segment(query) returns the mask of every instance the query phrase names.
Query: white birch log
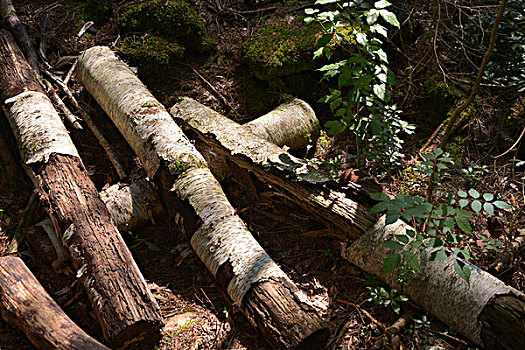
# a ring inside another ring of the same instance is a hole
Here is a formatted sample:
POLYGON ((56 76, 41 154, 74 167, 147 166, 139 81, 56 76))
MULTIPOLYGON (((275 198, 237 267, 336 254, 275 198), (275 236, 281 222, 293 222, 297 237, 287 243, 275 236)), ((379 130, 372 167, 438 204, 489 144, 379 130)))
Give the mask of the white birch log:
POLYGON ((170 210, 175 213, 175 222, 183 233, 190 239, 194 249, 228 293, 236 306, 240 308, 250 321, 280 347, 293 348, 302 346, 321 345, 326 339, 327 329, 324 323, 311 307, 294 297, 299 290, 264 251, 234 212, 219 184, 211 174, 204 159, 187 138, 162 106, 124 63, 119 60, 107 47, 93 47, 80 56, 77 66, 77 77, 95 98, 110 117, 139 157, 149 178, 155 179, 170 210))
MULTIPOLYGON (((453 253, 446 261, 429 261, 430 254, 438 248, 420 250, 409 248, 420 257, 421 272, 411 276, 406 286, 400 286, 401 291, 409 296, 411 300, 423 307, 428 312, 450 326, 455 330, 478 345, 490 348, 521 349, 525 348, 525 295, 514 288, 508 286, 490 274, 465 261, 471 267, 470 286, 455 273, 453 253), (507 309, 502 313, 500 308, 507 309), (496 309, 490 305, 497 305, 496 309)), ((392 286, 396 284, 394 273, 382 274, 382 266, 387 256, 393 252, 381 243, 393 239, 395 235, 405 235, 407 230, 414 229, 400 220, 390 225, 385 226, 385 220, 383 216, 375 226, 360 238, 342 249, 342 256, 363 270, 381 277, 385 282, 392 286)))

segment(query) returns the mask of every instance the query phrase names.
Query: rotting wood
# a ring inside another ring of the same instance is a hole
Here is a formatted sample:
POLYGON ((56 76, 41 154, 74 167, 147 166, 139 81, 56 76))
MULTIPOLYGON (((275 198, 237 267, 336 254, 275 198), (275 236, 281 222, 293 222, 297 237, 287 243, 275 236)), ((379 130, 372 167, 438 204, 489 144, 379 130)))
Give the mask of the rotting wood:
MULTIPOLYGON (((411 300, 421 306, 428 312, 447 324, 452 326, 455 330, 475 343, 489 348, 508 349, 525 349, 525 294, 507 285, 488 273, 467 262, 471 269, 470 286, 456 274, 454 267, 454 255, 443 261, 429 261, 429 255, 437 248, 420 251, 414 248, 413 252, 420 256, 421 272, 411 276, 406 286, 400 286, 400 290, 409 296, 411 300)), ((369 273, 378 275, 390 285, 396 285, 394 273, 385 274, 381 272, 383 262, 392 251, 381 243, 390 239, 395 235, 405 234, 407 230, 414 230, 401 220, 385 227, 385 220, 383 216, 371 230, 350 245, 343 248, 341 255, 355 265, 369 273)))
POLYGON ((80 159, 78 153, 51 102, 43 92, 36 77, 11 36, 7 31, 0 30, 0 101, 18 143, 25 170, 38 190, 40 201, 50 215, 81 281, 85 288, 106 339, 111 345, 122 346, 135 341, 148 341, 158 333, 162 322, 158 307, 145 281, 117 229, 112 223, 107 210, 80 159))
POLYGON ((368 207, 359 204, 344 194, 330 189, 327 185, 330 183, 330 179, 308 165, 303 161, 282 150, 280 147, 258 137, 242 126, 195 101, 189 98, 184 98, 172 107, 171 113, 177 120, 187 127, 187 131, 192 138, 204 143, 215 152, 220 153, 241 167, 251 171, 263 182, 270 184, 290 200, 294 202, 332 230, 333 235, 345 240, 352 240, 357 238, 373 226, 373 221, 368 214, 368 207))
POLYGON ((1 313, 6 322, 17 327, 23 331, 29 339, 38 349, 79 350, 108 350, 110 349, 87 334, 70 319, 47 293, 21 259, 16 257, 6 256, 0 258, 0 301, 1 313))
POLYGON ((124 63, 119 60, 108 47, 94 47, 87 50, 80 56, 77 67, 77 77, 107 113, 138 155, 147 173, 159 186, 161 198, 172 215, 178 228, 191 241, 191 245, 233 301, 235 306, 276 346, 286 348, 321 348, 327 338, 328 330, 326 325, 304 298, 298 289, 255 240, 229 203, 221 187, 208 168, 205 161, 162 106, 124 63))
MULTIPOLYGON (((525 299, 522 293, 510 287, 486 272, 474 267, 471 288, 467 288, 465 282, 458 277, 449 262, 434 262, 427 264, 428 269, 432 268, 432 272, 419 279, 420 283, 410 284, 405 293, 431 313, 452 326, 462 334, 478 344, 483 344, 490 338, 489 334, 510 333, 503 328, 511 326, 514 335, 497 340, 498 346, 509 349, 525 347, 524 306, 525 299), (432 284, 428 282, 432 276, 432 284)), ((292 183, 290 179, 302 181, 309 180, 308 176, 298 178, 296 169, 303 169, 307 166, 299 160, 294 160, 298 168, 287 169, 280 164, 275 165, 274 161, 283 151, 270 145, 266 141, 246 133, 239 125, 190 99, 185 98, 171 109, 173 116, 183 121, 191 135, 200 142, 204 142, 215 151, 221 152, 239 165, 253 172, 261 180, 270 184, 279 191, 285 191, 302 183, 292 183)), ((363 243, 373 232, 379 235, 390 233, 395 229, 377 224, 375 229, 366 230, 367 226, 357 224, 361 222, 371 222, 373 218, 366 209, 354 213, 355 221, 346 220, 346 225, 355 225, 362 235, 355 243, 350 244, 356 236, 349 235, 342 241, 348 244, 342 255, 356 265, 367 272, 380 275, 382 271, 382 263, 388 254, 382 251, 383 246, 380 239, 363 243), (359 259, 365 252, 369 252, 368 257, 359 259), (370 259, 376 253, 378 259, 370 259)), ((387 279, 388 284, 393 285, 395 279, 387 279)), ((400 221, 395 225, 407 226, 400 221)), ((333 216, 341 215, 340 212, 334 212, 333 216)), ((424 253, 420 259, 426 261, 424 253)), ((280 160, 292 156, 287 155, 280 160)))

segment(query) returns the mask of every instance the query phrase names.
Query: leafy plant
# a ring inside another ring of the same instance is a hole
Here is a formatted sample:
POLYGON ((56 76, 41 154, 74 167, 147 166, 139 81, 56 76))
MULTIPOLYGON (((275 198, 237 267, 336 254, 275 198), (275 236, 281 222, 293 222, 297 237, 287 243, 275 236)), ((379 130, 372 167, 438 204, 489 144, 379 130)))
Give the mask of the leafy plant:
MULTIPOLYGON (((383 273, 396 272, 405 274, 407 269, 416 273, 420 271, 419 255, 413 252, 428 248, 436 248, 429 257, 429 261, 443 261, 453 254, 455 257, 454 266, 456 273, 468 283, 471 275, 470 266, 464 262, 472 258, 469 249, 457 248, 451 251, 444 248, 446 244, 454 245, 460 243, 465 235, 474 236, 469 219, 482 211, 491 217, 496 209, 511 209, 510 205, 503 201, 497 200, 493 193, 480 194, 476 189, 471 188, 466 191, 460 190, 456 195, 449 193, 438 192, 441 196, 431 201, 427 201, 421 196, 410 197, 404 194, 398 194, 392 199, 384 193, 377 193, 371 194, 371 198, 379 202, 370 210, 372 214, 386 212, 386 224, 392 224, 400 218, 411 224, 418 232, 408 229, 405 234, 397 234, 390 240, 383 242, 385 246, 393 251, 385 260, 383 264, 383 273)), ((422 165, 422 170, 429 176, 429 189, 439 182, 439 171, 448 169, 444 162, 451 161, 439 148, 433 154, 424 156, 426 160, 422 165)), ((488 249, 497 249, 503 244, 482 234, 481 238, 488 249)))
POLYGON ((306 8, 308 16, 304 20, 308 23, 316 21, 323 27, 324 33, 317 42, 317 48, 314 54, 314 59, 324 57, 329 60, 343 54, 344 58, 327 64, 318 69, 324 73, 323 79, 337 78, 337 89, 331 89, 329 94, 319 101, 329 103, 332 115, 340 119, 327 122, 325 126, 330 134, 340 133, 347 129, 354 135, 357 148, 357 166, 361 166, 364 158, 389 169, 391 165, 398 165, 402 156, 401 149, 403 141, 399 136, 400 132, 411 133, 415 127, 400 119, 400 112, 394 105, 390 105, 391 94, 390 87, 395 84, 395 76, 388 66, 388 58, 381 46, 387 35, 387 29, 382 23, 400 27, 395 15, 387 9, 391 4, 384 0, 375 2, 373 6, 363 0, 348 1, 330 0, 318 0, 314 3, 321 8, 306 8))
POLYGON ((399 314, 401 309, 399 303, 409 301, 408 297, 404 295, 398 295, 398 291, 395 287, 388 291, 384 287, 380 286, 370 286, 365 288, 369 289, 370 294, 369 298, 365 301, 374 302, 376 306, 391 307, 393 311, 397 314, 399 314))

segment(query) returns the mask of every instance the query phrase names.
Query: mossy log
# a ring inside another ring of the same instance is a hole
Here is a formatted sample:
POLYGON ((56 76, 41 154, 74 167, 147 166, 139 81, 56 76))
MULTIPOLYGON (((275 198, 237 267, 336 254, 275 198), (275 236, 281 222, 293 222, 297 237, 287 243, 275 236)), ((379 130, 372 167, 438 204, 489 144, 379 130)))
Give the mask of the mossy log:
POLYGON ((110 350, 108 348, 91 337, 75 324, 60 308, 45 290, 20 258, 8 256, 0 257, 0 305, 2 316, 8 323, 17 327, 22 330, 37 349, 77 350, 110 350))
MULTIPOLYGON (((354 233, 345 236, 343 241, 346 245, 342 255, 356 265, 367 272, 381 275, 383 262, 389 252, 381 243, 393 234, 407 229, 407 225, 400 221, 385 228, 383 218, 373 227, 369 224, 374 221, 365 206, 359 211, 352 211, 355 205, 345 209, 339 209, 335 206, 324 208, 317 203, 302 198, 303 194, 313 194, 321 192, 319 188, 328 183, 314 184, 308 173, 314 172, 301 161, 287 154, 283 156, 283 150, 248 132, 239 125, 190 99, 184 99, 171 109, 172 114, 186 125, 189 134, 215 151, 226 156, 240 166, 252 171, 257 177, 299 204, 304 201, 303 207, 315 215, 316 211, 332 211, 330 216, 333 222, 338 222, 338 228, 344 225, 355 226, 344 231, 354 233), (280 163, 284 159, 293 159, 295 167, 286 166, 280 163), (303 177, 298 176, 297 169, 304 169, 303 177), (349 212, 353 212, 352 221, 345 214, 349 212), (302 193, 296 189, 303 189, 302 193)), ((458 277, 454 270, 453 261, 437 262, 428 262, 428 252, 423 252, 421 256, 422 264, 422 274, 413 278, 404 292, 431 313, 477 344, 492 348, 525 348, 525 326, 524 321, 525 303, 524 294, 510 287, 488 273, 472 266, 471 287, 458 277)), ((394 286, 394 279, 387 275, 386 282, 394 286)), ((346 201, 339 201, 337 205, 344 206, 346 201)), ((337 196, 344 197, 343 193, 337 196)), ((321 218, 321 222, 327 222, 321 218)))
POLYGON ((204 159, 175 123, 169 114, 126 65, 121 61, 106 47, 94 47, 87 50, 80 56, 77 67, 77 77, 104 109, 140 158, 148 177, 154 179, 160 190, 161 198, 174 219, 176 226, 190 241, 193 248, 234 302, 234 306, 242 311, 252 324, 262 332, 275 346, 286 348, 321 348, 328 337, 328 328, 313 308, 299 297, 299 290, 280 268, 273 261, 253 237, 228 201, 221 187, 208 168, 204 159))
MULTIPOLYGON (((437 248, 420 251, 412 249, 420 258, 421 272, 411 276, 406 286, 400 286, 402 292, 410 296, 411 300, 423 307, 425 310, 450 326, 455 330, 478 345, 493 349, 525 349, 525 294, 507 285, 488 273, 465 261, 471 267, 470 286, 455 273, 453 253, 446 261, 429 261, 430 254, 437 248)), ((394 273, 385 274, 381 272, 383 262, 392 251, 381 243, 391 239, 396 235, 405 235, 407 230, 414 229, 400 220, 386 227, 384 217, 377 222, 375 226, 360 238, 343 249, 342 255, 355 265, 369 273, 379 275, 387 284, 396 285, 394 273)))
POLYGON ((117 229, 112 222, 95 186, 91 181, 74 145, 58 114, 40 86, 35 75, 8 32, 0 30, 0 100, 18 144, 25 170, 38 190, 40 199, 53 221, 55 228, 68 252, 79 277, 85 288, 106 340, 112 345, 121 346, 132 341, 148 340, 158 332, 162 322, 158 307, 143 277, 117 229))
POLYGON ((342 193, 329 189, 330 179, 308 165, 303 161, 284 151, 276 145, 258 137, 246 128, 189 98, 184 98, 172 107, 171 112, 174 117, 186 127, 190 136, 204 143, 215 152, 220 153, 241 167, 250 170, 263 182, 268 183, 281 192, 285 197, 294 202, 307 211, 315 218, 330 228, 334 235, 344 240, 352 240, 357 238, 373 226, 373 220, 368 214, 368 208, 358 203, 342 193))

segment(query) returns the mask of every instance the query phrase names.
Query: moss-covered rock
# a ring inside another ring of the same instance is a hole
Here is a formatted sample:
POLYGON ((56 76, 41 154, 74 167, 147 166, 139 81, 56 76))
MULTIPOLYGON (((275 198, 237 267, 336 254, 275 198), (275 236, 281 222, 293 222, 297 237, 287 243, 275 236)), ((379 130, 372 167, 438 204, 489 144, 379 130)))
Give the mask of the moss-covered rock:
POLYGON ((176 42, 152 35, 148 35, 143 37, 135 36, 126 38, 118 44, 117 49, 126 60, 139 67, 146 72, 165 71, 171 61, 182 59, 185 50, 183 46, 176 42))
POLYGON ((247 65, 253 75, 262 80, 268 81, 278 77, 286 76, 306 70, 310 70, 314 69, 314 63, 312 58, 317 38, 317 30, 312 26, 305 26, 304 23, 296 21, 291 23, 285 22, 270 22, 258 30, 242 44, 242 59, 247 65))
POLYGON ((184 0, 152 0, 122 6, 119 12, 117 22, 120 29, 125 33, 147 33, 170 39, 176 39, 182 42, 187 49, 201 50, 206 32, 204 22, 195 9, 191 4, 184 0))

